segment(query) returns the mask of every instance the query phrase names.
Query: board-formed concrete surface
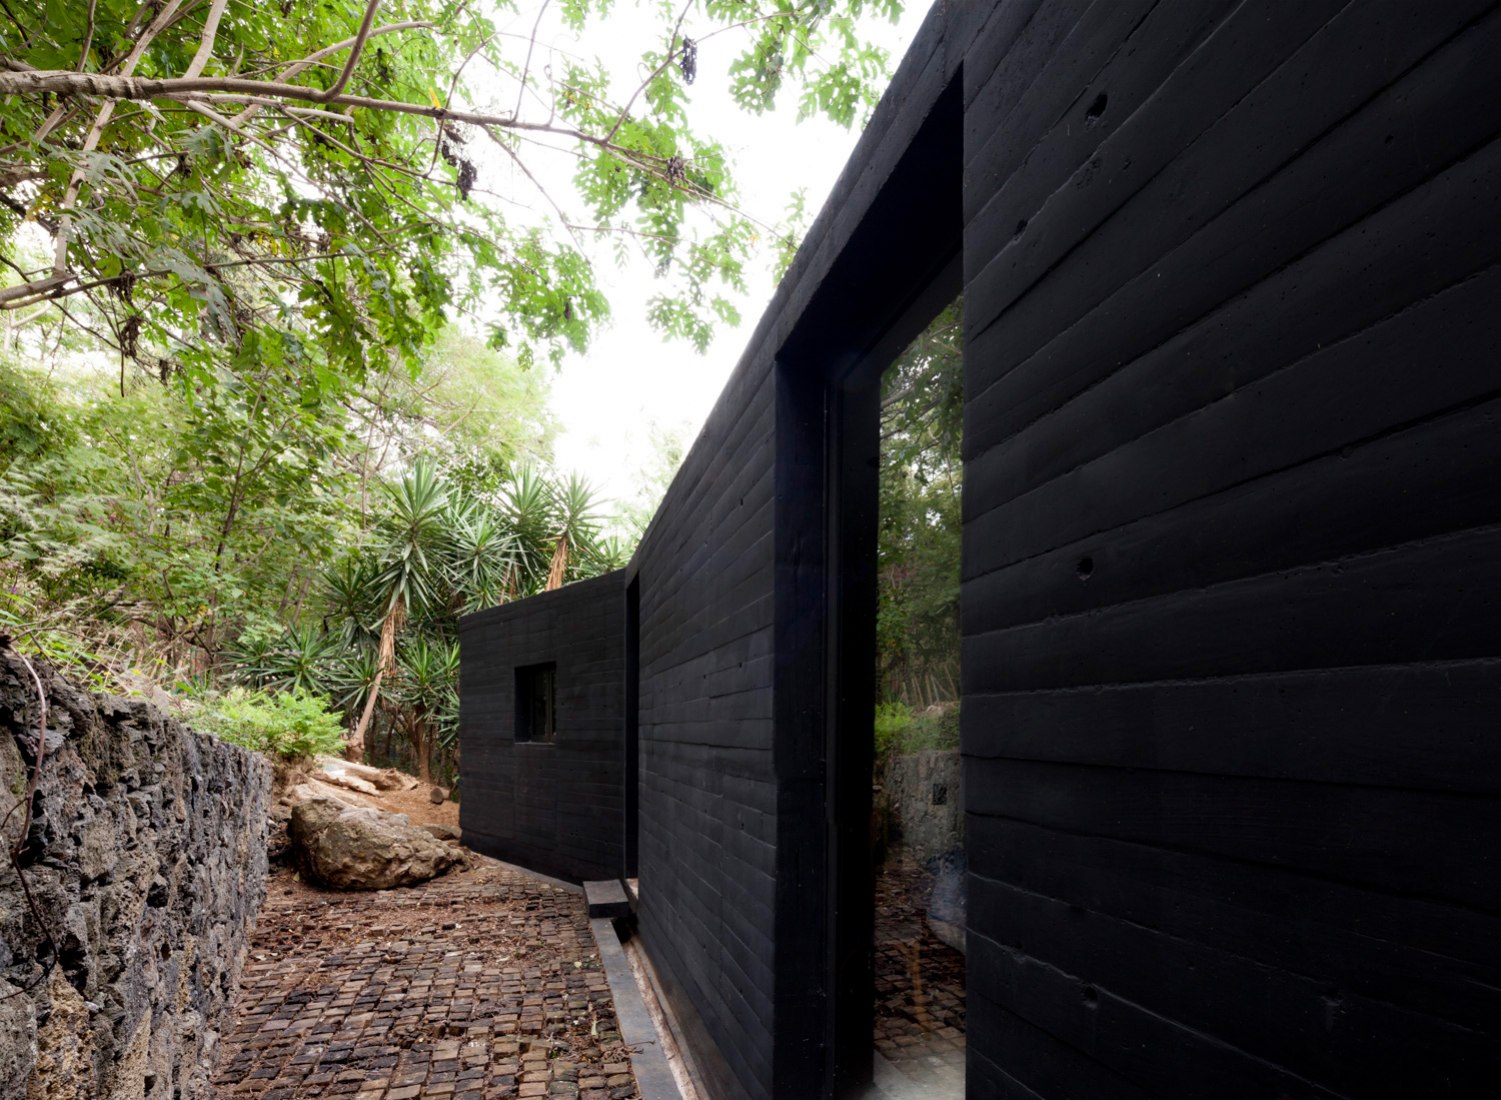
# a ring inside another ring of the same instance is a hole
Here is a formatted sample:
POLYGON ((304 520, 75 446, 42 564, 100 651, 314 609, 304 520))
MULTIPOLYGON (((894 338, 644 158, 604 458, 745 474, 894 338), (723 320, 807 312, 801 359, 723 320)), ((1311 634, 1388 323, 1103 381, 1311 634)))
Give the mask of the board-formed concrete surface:
MULTIPOLYGON (((590 804, 541 838, 524 833, 551 805, 525 806, 512 831, 544 868, 597 837, 638 829, 639 940, 717 1100, 802 1100, 869 1081, 872 1008, 869 818, 880 372, 942 306, 964 292, 963 774, 968 881, 966 1067, 972 1096, 1054 1097, 1489 1096, 1501 1074, 1496 944, 1501 941, 1501 740, 1492 735, 1501 676, 1495 609, 1500 594, 1501 236, 1489 230, 1501 200, 1501 7, 1493 0, 1005 0, 936 2, 612 595, 626 609, 621 684, 576 681, 624 704, 622 746, 639 736, 634 779, 604 737, 596 767, 640 799, 590 804)), ((508 606, 507 625, 569 641, 540 601, 508 606)), ((507 642, 467 634, 465 670, 504 660, 507 642)), ((505 707, 480 689, 468 714, 505 707)))
POLYGON ((411 889, 344 894, 310 887, 284 871, 274 877, 254 936, 231 1026, 225 1033, 214 1080, 219 1100, 297 1100, 314 1097, 349 1097, 358 1100, 497 1100, 538 1096, 601 1100, 634 1100, 639 1096, 581 894, 496 861, 474 856, 474 867, 411 889))

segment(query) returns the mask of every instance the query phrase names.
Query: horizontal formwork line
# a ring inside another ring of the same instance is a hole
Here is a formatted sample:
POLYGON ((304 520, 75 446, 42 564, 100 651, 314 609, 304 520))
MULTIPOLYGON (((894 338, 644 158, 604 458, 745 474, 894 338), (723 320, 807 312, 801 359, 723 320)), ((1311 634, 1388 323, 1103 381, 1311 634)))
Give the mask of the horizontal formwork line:
MULTIPOLYGON (((1330 967, 1336 972, 1370 965, 1370 958, 1395 950, 1409 957, 1409 966, 1435 966, 1445 972, 1453 962, 1465 968, 1464 961, 1338 926, 1326 920, 1316 920, 1306 933, 1313 944, 1327 937, 1349 942, 1337 951, 1338 962, 1331 962, 1318 950, 1296 950, 1288 945, 1304 943, 1299 934, 1280 926, 1274 946, 1253 937, 1252 929, 1286 922, 1274 912, 1171 888, 1143 891, 1136 901, 1143 918, 1128 914, 1132 906, 1115 896, 1114 905, 1101 899, 1070 899, 991 875, 973 874, 970 897, 979 908, 1008 915, 990 927, 1020 929, 1048 920, 1058 908, 1087 913, 1100 923, 1092 933, 1080 926, 1078 937, 1099 942, 1144 936, 1151 941, 1165 941, 1180 958, 1199 953, 1212 966, 1229 966, 1254 974, 1281 974, 1304 986, 1303 999, 1309 999, 1330 982, 1330 967), (1248 923, 1228 933, 1216 908, 1240 912, 1248 923), (1148 895, 1175 902, 1168 915, 1141 901, 1148 895), (1179 904, 1202 914, 1198 922, 1177 911, 1179 904), (1206 940, 1202 934, 1205 922, 1213 935, 1206 940), (1020 919, 1014 923, 1006 918, 1014 914, 1020 919)), ((1456 1028, 1473 1038, 1480 1034, 1473 1021, 1485 1016, 1484 1009, 1475 1004, 1474 1014, 1443 1014, 1422 1005, 1393 998, 1391 987, 1354 980, 1348 990, 1360 1004, 1382 1011, 1420 1017, 1441 1029, 1456 1028)), ((1203 986, 1194 999, 1214 998, 1213 987, 1203 986)), ((1473 980, 1468 972, 1446 975, 1450 981, 1473 980)), ((1123 987, 1101 976, 1097 983, 1114 990, 1123 987)), ((1201 980, 1211 982, 1210 971, 1201 980)))
MULTIPOLYGON (((969 335, 973 342, 997 325, 1015 303, 1031 294, 1108 224, 1116 220, 1163 177, 1189 163, 1200 145, 1243 105, 1274 81, 1286 81, 1286 73, 1295 73, 1301 55, 1330 30, 1332 25, 1360 7, 1348 2, 1339 6, 1320 26, 1243 91, 1241 95, 1118 202, 1103 213, 1078 238, 1015 293, 1006 305, 984 326, 969 335)), ((1484 16, 1482 12, 1420 54, 1400 71, 1387 74, 1383 82, 1368 89, 1360 100, 1280 160, 1241 186, 1199 225, 1207 225, 1322 142, 1324 138, 1367 107, 1374 100, 1422 66, 1428 59, 1459 37, 1484 16)), ((1123 121, 1099 148, 1128 138, 1120 136, 1135 118, 1161 106, 1157 101, 1179 70, 1184 70, 1195 55, 1211 46, 1218 34, 1234 20, 1229 17, 1199 46, 1129 118, 1123 121)), ((1071 189, 1066 179, 1051 193, 1034 221, 1059 194, 1067 195, 1071 189)), ((1132 279, 1150 267, 1161 255, 1154 251, 1146 265, 1131 275, 1132 279)), ((1168 245, 1169 253, 1186 239, 1179 236, 1168 245)))
MULTIPOLYGON (((1300 379, 1320 361, 1360 352, 1360 346, 1383 329, 1419 321, 1428 313, 1475 290, 1501 266, 1492 255, 1488 261, 1477 259, 1475 268, 1454 271, 1451 276, 1436 280, 1421 296, 1405 298, 1361 321, 1358 328, 1338 333, 1335 338, 1310 344, 1266 372, 1248 375, 1232 389, 1177 413, 1082 459, 1015 494, 966 515, 966 521, 974 521, 1154 436, 1230 406, 1237 396, 1300 379)), ((1066 415, 1068 406, 1088 399, 1142 361, 1160 353, 1179 338, 1220 317, 1226 310, 1217 310, 1137 356, 1008 436, 967 457, 967 472, 983 469, 993 453, 1026 439, 1041 423, 1066 415)), ((1443 407, 1400 421, 1412 427, 1446 414, 1443 407)), ((1384 427, 1357 440, 1342 442, 1341 446, 1382 438, 1390 430, 1384 427)), ((1312 455, 1278 469, 1310 460, 1312 455)), ((1471 395, 1454 406, 1475 400, 1471 395)))
MULTIPOLYGON (((1264 1069, 1276 1076, 1297 1081, 1317 1095, 1336 1098, 1341 1094, 1286 1067, 1270 1061, 1182 1021, 1171 1018, 1111 991, 1106 987, 1099 987, 1100 991, 1134 1012, 1169 1028, 1192 1036, 1202 1044, 1228 1052, 1264 1069)), ((1068 984, 1080 986, 1090 984, 1084 976, 1071 974, 1049 962, 994 940, 971 927, 967 933, 1002 956, 1032 962, 1068 984)), ((1135 1081, 1123 1070, 1096 1056, 1080 1051, 1081 1056, 1116 1073, 1139 1087, 1151 1088, 1135 1081)), ((1028 1023, 1049 1035, 1062 1045, 1078 1050, 1074 1045, 1034 1020, 1027 1019, 1028 1023)), ((1012 1011, 993 997, 980 985, 970 989, 1006 1012, 1012 1011)))
POLYGON ((1064 687, 1025 688, 1003 691, 981 691, 964 693, 964 698, 1047 696, 1086 694, 1102 691, 1149 691, 1154 689, 1214 685, 1232 686, 1238 683, 1253 683, 1298 677, 1316 679, 1328 673, 1386 671, 1397 673, 1420 669, 1446 670, 1501 668, 1501 657, 1478 657, 1424 661, 1324 666, 1291 670, 1222 674, 1188 678, 1168 678, 1064 687))
MULTIPOLYGON (((694 661, 710 657, 757 635, 771 632, 774 628, 774 623, 761 623, 750 625, 741 633, 710 646, 696 650, 668 663, 665 659, 652 664, 641 663, 637 671, 643 685, 647 679, 665 675, 688 665, 694 661)), ((740 617, 732 613, 694 635, 700 637, 711 632, 714 627, 740 617)), ((692 643, 692 639, 684 639, 677 648, 683 649, 692 643)), ((647 632, 644 628, 641 635, 646 636, 647 632)))
POLYGON ((1251 784, 1289 784, 1343 790, 1364 790, 1431 795, 1457 799, 1470 799, 1496 803, 1501 814, 1501 794, 1491 791, 1432 785, 1411 785, 1398 782, 1383 783, 1366 780, 1315 778, 1289 773, 1261 773, 1254 771, 1216 771, 1207 766, 1199 768, 1171 767, 1139 762, 1113 762, 1105 760, 1060 759, 1039 755, 963 752, 962 759, 998 763, 1014 762, 1021 764, 1106 771, 1202 777, 1251 784))
MULTIPOLYGON (((1153 519, 1170 516, 1196 504, 1257 485, 1300 468, 1381 442, 1493 402, 1501 391, 1501 374, 1495 387, 1464 395, 1414 416, 1398 418, 1353 437, 1334 437, 1326 444, 1238 476, 1233 473, 1199 489, 1191 488, 1156 507, 1151 506, 1111 523, 1067 533, 1063 541, 1054 541, 977 572, 966 572, 962 579, 966 582, 990 576, 1009 568, 1153 519)), ((1255 386, 1285 385, 1290 378, 1303 377, 1313 360, 1344 354, 1349 355, 1375 330, 1398 321, 1451 295, 1472 292, 1486 280, 1501 276, 1501 263, 1493 263, 1389 314, 1361 330, 1330 344, 1312 349, 1304 355, 1255 380, 1255 386)), ((1224 397, 1200 406, 1054 476, 1019 495, 965 517, 965 526, 976 530, 996 514, 1047 491, 1057 491, 1052 487, 1100 462, 1113 459, 1171 431, 1182 433, 1202 417, 1218 415, 1243 392, 1239 389, 1224 397)))
MULTIPOLYGON (((1272 579, 1291 585, 1300 579, 1336 569, 1347 570, 1384 559, 1433 548, 1440 549, 1478 537, 1483 538, 1501 535, 1501 521, 1425 537, 1408 542, 1390 544, 1328 560, 1300 564, 1295 567, 1239 576, 1202 587, 1158 593, 1142 597, 965 634, 962 641, 971 642, 1039 626, 1056 626, 1106 617, 1118 612, 1126 613, 1146 608, 1150 609, 1181 602, 1187 597, 1200 598, 1220 594, 1235 588, 1251 587, 1272 579)), ((1490 658, 1442 658, 1431 661, 1393 662, 1392 667, 1417 667, 1426 664, 1442 665, 1490 658)), ((1118 685, 1146 682, 1172 682, 1172 678, 1153 681, 1121 681, 1118 685)), ((1234 678, 1229 673, 1203 679, 1234 678)), ((1271 672, 1246 675, 1276 675, 1271 672)), ((1370 667, 1364 665, 1329 667, 1370 667)), ((1285 671, 1312 671, 1305 668, 1285 671)), ((1010 694, 1004 691, 989 694, 1010 694)))
POLYGON ((1154 844, 1112 834, 1073 829, 1003 813, 977 813, 966 809, 966 818, 986 819, 1009 822, 1063 836, 1121 844, 1145 851, 1156 851, 1193 859, 1199 859, 1227 866, 1251 867, 1294 877, 1307 882, 1332 885, 1381 897, 1436 906, 1493 921, 1498 913, 1482 906, 1469 905, 1451 898, 1417 892, 1383 888, 1372 882, 1305 868, 1279 862, 1271 862, 1178 845, 1154 844))

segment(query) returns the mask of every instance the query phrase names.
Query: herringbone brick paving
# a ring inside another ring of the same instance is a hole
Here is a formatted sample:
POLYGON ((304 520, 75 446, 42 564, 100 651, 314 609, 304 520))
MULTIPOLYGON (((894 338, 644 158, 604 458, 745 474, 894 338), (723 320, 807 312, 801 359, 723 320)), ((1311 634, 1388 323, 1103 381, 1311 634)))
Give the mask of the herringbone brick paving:
POLYGON ((214 1083, 219 1100, 299 1100, 316 1097, 351 1097, 360 1100, 498 1100, 513 1097, 575 1097, 581 1100, 622 1100, 638 1096, 581 896, 480 856, 471 869, 410 889, 353 893, 317 890, 283 870, 273 875, 247 961, 232 1023, 221 1040, 214 1083))
POLYGON ((965 1058, 966 980, 964 956, 937 939, 924 918, 934 879, 902 848, 891 852, 876 874, 876 906, 874 944, 875 1046, 889 1061, 915 1082, 939 1081, 939 1066, 963 1067, 965 1058))

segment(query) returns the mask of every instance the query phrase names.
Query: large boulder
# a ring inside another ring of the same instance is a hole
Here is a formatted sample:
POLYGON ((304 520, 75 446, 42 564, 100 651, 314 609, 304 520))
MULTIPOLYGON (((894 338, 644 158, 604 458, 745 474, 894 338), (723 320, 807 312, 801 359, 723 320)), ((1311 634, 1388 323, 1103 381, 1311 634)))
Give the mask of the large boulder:
POLYGON ((934 869, 934 881, 927 913, 927 923, 939 940, 961 953, 966 953, 966 893, 967 861, 963 848, 946 854, 937 860, 934 869))
POLYGON ((335 799, 320 795, 293 806, 288 831, 293 851, 309 875, 320 883, 342 889, 380 889, 420 884, 463 863, 462 853, 409 823, 405 815, 384 813, 370 808, 351 807, 335 799))

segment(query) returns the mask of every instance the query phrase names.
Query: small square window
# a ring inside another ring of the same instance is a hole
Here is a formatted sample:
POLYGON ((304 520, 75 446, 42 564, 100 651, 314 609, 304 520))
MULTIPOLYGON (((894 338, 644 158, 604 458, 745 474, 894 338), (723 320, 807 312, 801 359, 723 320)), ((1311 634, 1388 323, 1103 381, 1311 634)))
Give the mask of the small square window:
POLYGON ((515 741, 520 742, 553 743, 556 732, 556 719, 555 662, 516 668, 516 710, 515 741))

